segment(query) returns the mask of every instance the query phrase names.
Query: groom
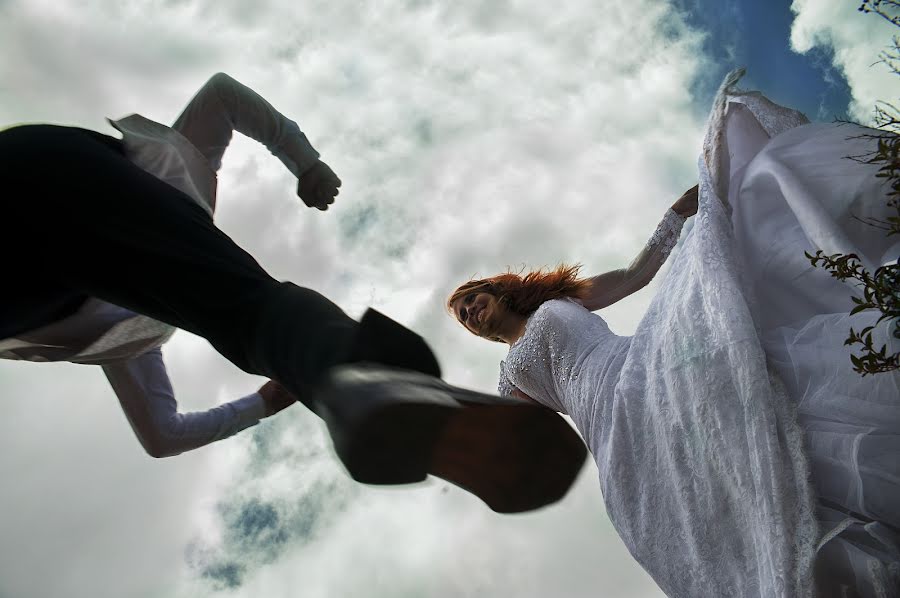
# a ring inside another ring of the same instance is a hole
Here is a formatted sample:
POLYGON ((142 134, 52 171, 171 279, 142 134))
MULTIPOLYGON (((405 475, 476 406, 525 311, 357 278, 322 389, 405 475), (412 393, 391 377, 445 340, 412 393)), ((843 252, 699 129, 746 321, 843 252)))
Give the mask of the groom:
MULTIPOLYGON (((317 291, 272 279, 260 265, 212 222, 218 162, 234 131, 263 127, 269 148, 298 178, 297 195, 309 206, 325 211, 338 194, 339 179, 312 148, 299 128, 256 94, 222 73, 209 82, 226 90, 206 103, 193 101, 173 129, 136 115, 113 124, 125 135, 121 140, 83 129, 45 125, 20 126, 0 132, 0 175, 6 199, 0 232, 0 247, 5 257, 7 290, 0 302, 0 340, 65 318, 93 297, 204 337, 224 356, 245 371, 274 379, 326 422, 339 456, 355 480, 378 484, 412 483, 434 474, 473 492, 498 512, 531 510, 562 498, 584 461, 585 448, 574 432, 556 413, 515 400, 476 393, 442 383, 438 363, 422 338, 371 308, 358 323, 317 291), (262 110, 263 118, 247 119, 256 110, 262 110)), ((139 354, 149 338, 165 340, 166 335, 148 336, 138 326, 104 331, 100 339, 120 352, 139 354)))

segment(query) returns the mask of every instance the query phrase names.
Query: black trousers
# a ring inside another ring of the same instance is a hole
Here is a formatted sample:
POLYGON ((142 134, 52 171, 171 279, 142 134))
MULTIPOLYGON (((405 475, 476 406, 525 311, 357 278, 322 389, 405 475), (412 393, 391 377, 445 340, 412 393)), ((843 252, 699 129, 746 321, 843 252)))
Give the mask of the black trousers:
POLYGON ((119 140, 85 129, 29 124, 0 132, 0 250, 4 280, 0 294, 0 338, 5 338, 73 313, 87 296, 94 296, 205 337, 219 352, 244 371, 274 378, 306 403, 309 389, 328 368, 347 359, 358 324, 333 303, 314 291, 272 279, 252 257, 215 226, 208 214, 187 196, 126 160, 119 140))

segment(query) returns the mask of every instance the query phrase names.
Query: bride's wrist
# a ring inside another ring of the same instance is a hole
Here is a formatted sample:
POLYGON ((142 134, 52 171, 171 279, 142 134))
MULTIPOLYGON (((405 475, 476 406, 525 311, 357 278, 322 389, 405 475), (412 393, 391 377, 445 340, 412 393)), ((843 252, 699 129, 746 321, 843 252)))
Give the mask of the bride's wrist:
POLYGON ((685 213, 681 212, 676 206, 673 206, 669 208, 670 213, 671 212, 675 214, 674 215, 683 220, 686 220, 689 216, 685 213))

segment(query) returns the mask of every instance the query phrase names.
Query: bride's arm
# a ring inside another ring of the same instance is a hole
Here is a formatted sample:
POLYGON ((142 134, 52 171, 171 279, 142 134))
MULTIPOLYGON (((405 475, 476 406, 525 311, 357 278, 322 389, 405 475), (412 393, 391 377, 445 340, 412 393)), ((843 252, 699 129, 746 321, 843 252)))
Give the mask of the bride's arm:
POLYGON ((589 294, 583 301, 584 306, 591 312, 610 305, 641 289, 649 283, 664 263, 677 241, 686 218, 696 213, 698 188, 695 186, 684 193, 666 213, 663 219, 657 227, 647 244, 638 255, 627 267, 602 274, 590 278, 592 285, 589 294))

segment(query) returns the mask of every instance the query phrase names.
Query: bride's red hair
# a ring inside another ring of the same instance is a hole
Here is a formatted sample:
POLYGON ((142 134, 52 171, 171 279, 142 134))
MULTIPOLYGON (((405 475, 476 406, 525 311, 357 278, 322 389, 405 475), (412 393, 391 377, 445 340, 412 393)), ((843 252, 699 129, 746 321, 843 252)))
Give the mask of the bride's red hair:
POLYGON ((511 311, 526 316, 530 315, 543 303, 548 300, 566 297, 585 299, 591 287, 590 280, 578 277, 581 265, 561 265, 551 270, 536 270, 523 275, 519 273, 509 272, 487 278, 470 280, 456 289, 447 300, 447 310, 453 312, 452 303, 460 298, 471 293, 486 292, 493 295, 511 311))

